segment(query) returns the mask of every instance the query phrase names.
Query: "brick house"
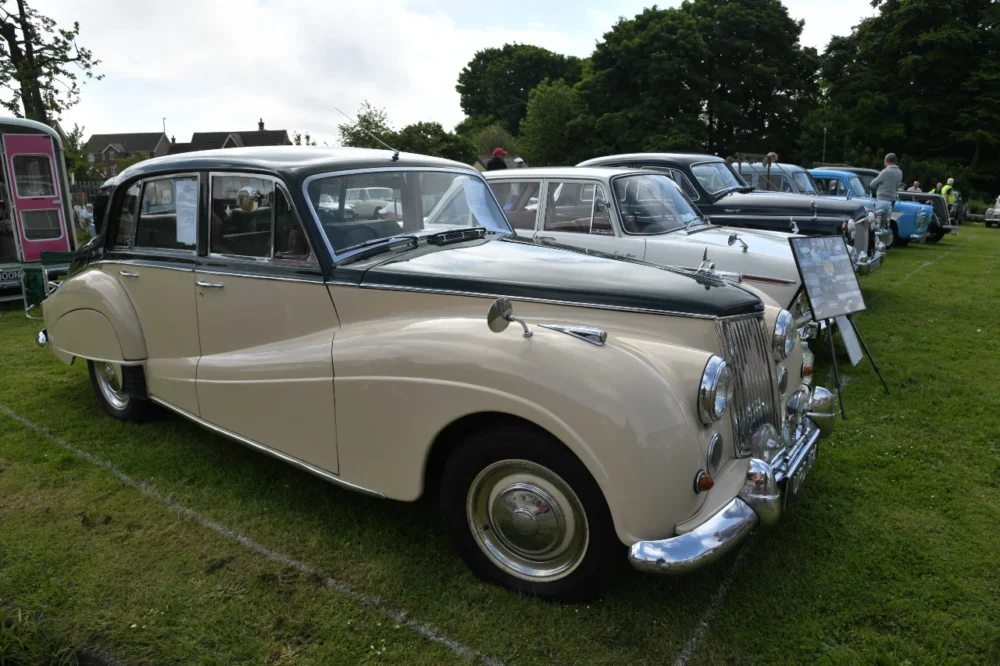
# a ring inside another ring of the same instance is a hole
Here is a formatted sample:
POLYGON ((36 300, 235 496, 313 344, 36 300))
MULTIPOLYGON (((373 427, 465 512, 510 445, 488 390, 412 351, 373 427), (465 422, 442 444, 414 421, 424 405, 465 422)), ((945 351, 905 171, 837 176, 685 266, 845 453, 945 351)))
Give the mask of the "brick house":
POLYGON ((165 133, 161 132, 145 133, 95 134, 90 137, 86 144, 86 157, 88 164, 105 177, 117 175, 118 160, 127 159, 133 157, 138 153, 142 153, 147 157, 156 157, 168 154, 170 143, 165 133))
POLYGON ((176 143, 175 139, 171 139, 167 154, 175 154, 203 150, 219 149, 241 147, 251 147, 293 145, 286 130, 266 130, 262 118, 258 124, 258 130, 241 131, 199 132, 194 133, 190 143, 176 143))

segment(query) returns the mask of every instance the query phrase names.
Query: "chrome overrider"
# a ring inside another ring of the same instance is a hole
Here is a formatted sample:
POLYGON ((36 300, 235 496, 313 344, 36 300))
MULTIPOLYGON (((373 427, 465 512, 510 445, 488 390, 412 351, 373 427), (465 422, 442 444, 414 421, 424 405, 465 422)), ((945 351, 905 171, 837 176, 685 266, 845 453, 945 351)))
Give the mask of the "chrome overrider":
POLYGON ((719 511, 691 532, 662 540, 637 542, 630 548, 629 561, 634 568, 647 573, 670 574, 688 573, 718 560, 744 540, 759 525, 770 527, 779 520, 784 500, 799 489, 791 485, 801 482, 800 470, 815 460, 819 437, 830 434, 835 422, 834 394, 821 386, 810 391, 806 386, 798 395, 789 401, 786 410, 799 416, 794 445, 768 463, 758 458, 750 458, 743 487, 735 497, 719 511))

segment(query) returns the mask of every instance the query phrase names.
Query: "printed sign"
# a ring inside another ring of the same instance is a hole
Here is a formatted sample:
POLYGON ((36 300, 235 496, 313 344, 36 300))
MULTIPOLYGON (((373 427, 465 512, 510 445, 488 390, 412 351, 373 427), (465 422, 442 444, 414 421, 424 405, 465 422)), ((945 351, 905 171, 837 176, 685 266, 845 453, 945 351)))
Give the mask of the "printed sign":
POLYGON ((839 236, 798 237, 789 239, 793 253, 813 314, 814 321, 821 321, 866 310, 865 304, 844 238, 839 236))
POLYGON ((188 245, 197 245, 198 180, 194 179, 174 180, 176 215, 176 242, 188 245))

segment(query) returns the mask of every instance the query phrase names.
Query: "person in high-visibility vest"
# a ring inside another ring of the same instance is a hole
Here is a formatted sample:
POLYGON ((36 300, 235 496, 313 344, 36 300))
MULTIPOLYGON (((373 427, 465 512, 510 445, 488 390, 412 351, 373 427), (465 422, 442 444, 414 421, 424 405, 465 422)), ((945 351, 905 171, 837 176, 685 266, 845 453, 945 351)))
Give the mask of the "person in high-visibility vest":
POLYGON ((950 205, 956 202, 957 198, 954 192, 954 178, 948 178, 947 185, 943 187, 941 192, 945 199, 948 204, 950 205))

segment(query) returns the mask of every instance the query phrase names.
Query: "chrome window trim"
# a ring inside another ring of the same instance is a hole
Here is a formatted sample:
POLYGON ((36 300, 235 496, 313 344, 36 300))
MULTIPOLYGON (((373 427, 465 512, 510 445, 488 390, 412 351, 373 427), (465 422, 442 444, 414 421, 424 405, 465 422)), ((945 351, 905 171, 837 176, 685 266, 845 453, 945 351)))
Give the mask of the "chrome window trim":
MULTIPOLYGON (((311 215, 312 224, 319 227, 319 232, 334 265, 358 253, 378 246, 369 246, 362 248, 355 248, 339 255, 334 250, 321 224, 308 192, 309 185, 316 180, 333 177, 348 176, 371 173, 396 172, 442 172, 477 177, 486 189, 507 225, 509 235, 516 235, 503 213, 503 211, 483 175, 471 167, 465 168, 441 166, 427 167, 398 167, 390 166, 324 172, 308 176, 302 183, 302 193, 311 215)), ((392 237, 386 237, 385 242, 391 242, 392 237)))
MULTIPOLYGON (((536 219, 536 231, 543 233, 564 233, 573 235, 586 236, 612 237, 605 234, 593 234, 594 208, 593 203, 597 196, 590 200, 580 199, 584 203, 591 202, 590 231, 586 234, 578 232, 554 230, 545 228, 545 217, 548 211, 548 187, 554 183, 559 185, 568 184, 593 185, 596 189, 599 185, 604 190, 612 191, 610 183, 600 178, 572 176, 563 177, 555 176, 547 176, 542 179, 544 190, 540 190, 539 199, 539 215, 536 219), (544 204, 541 200, 544 195, 544 204)), ((621 237, 616 220, 616 214, 610 214, 612 230, 615 238, 621 237)), ((608 204, 608 196, 605 191, 604 198, 608 204)), ((612 209, 609 204, 609 213, 612 209)))
POLYGON ((112 259, 103 259, 98 261, 90 262, 87 266, 114 265, 120 265, 146 267, 185 272, 194 272, 196 267, 192 264, 191 268, 183 268, 175 266, 166 266, 156 261, 137 259, 124 259, 120 260, 112 259))
POLYGON ((181 408, 154 396, 150 396, 151 401, 190 420, 212 432, 222 435, 250 448, 274 457, 344 488, 383 499, 386 497, 381 493, 349 482, 343 479, 338 475, 318 467, 282 452, 205 421, 181 408))
MULTIPOLYGON (((576 307, 648 314, 666 315, 709 320, 717 320, 716 316, 673 311, 589 303, 574 302, 540 298, 497 294, 492 295, 482 293, 468 292, 420 287, 409 287, 394 285, 359 284, 340 282, 327 282, 339 286, 347 286, 366 289, 438 294, 494 300, 501 297, 516 301, 569 306, 576 307)), ((744 317, 761 316, 760 314, 749 314, 744 317)))
POLYGON ((199 266, 196 270, 199 274, 225 276, 267 280, 311 284, 326 284, 322 275, 317 275, 316 279, 312 280, 304 278, 294 278, 276 275, 272 275, 261 273, 253 273, 236 271, 220 270, 208 270, 199 266))
MULTIPOLYGON (((138 250, 156 253, 162 252, 173 253, 184 253, 184 256, 197 256, 197 231, 202 223, 200 194, 197 209, 196 232, 196 241, 193 249, 189 250, 184 249, 139 247, 135 246, 135 238, 142 215, 142 202, 146 184, 162 180, 178 179, 194 177, 198 185, 199 194, 201 189, 201 172, 193 171, 159 175, 138 179, 132 184, 138 184, 140 188, 138 199, 138 208, 131 238, 132 246, 124 248, 126 252, 134 252, 138 250)), ((119 248, 122 246, 114 246, 113 249, 119 248)))

